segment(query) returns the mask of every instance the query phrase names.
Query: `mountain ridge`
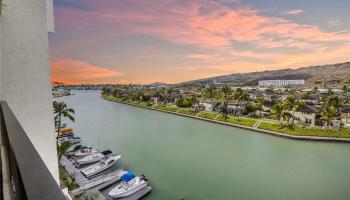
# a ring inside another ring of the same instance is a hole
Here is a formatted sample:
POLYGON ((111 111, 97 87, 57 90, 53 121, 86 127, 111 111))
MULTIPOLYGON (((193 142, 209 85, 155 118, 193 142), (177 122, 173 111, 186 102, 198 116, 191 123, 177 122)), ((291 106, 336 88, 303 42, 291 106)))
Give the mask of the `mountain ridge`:
POLYGON ((257 85, 259 80, 294 79, 306 79, 306 85, 312 85, 326 83, 334 83, 341 82, 345 80, 350 80, 350 62, 344 62, 342 63, 331 64, 325 65, 318 65, 314 66, 302 67, 296 69, 286 68, 288 69, 270 70, 266 70, 258 72, 241 73, 237 73, 219 76, 200 79, 179 83, 179 85, 195 85, 218 84, 222 84, 243 85, 250 86, 257 85))

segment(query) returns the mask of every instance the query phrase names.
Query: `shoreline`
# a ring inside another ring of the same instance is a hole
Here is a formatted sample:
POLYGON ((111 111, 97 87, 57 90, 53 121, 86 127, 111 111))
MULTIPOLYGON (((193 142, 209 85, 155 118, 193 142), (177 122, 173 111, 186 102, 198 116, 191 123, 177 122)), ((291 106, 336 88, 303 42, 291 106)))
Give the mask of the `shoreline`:
POLYGON ((350 143, 350 138, 323 137, 317 136, 300 136, 292 135, 284 133, 267 130, 263 129, 250 127, 242 125, 225 122, 201 117, 197 116, 189 115, 177 112, 172 112, 164 110, 157 109, 150 107, 133 104, 128 103, 124 102, 119 102, 108 99, 101 95, 101 98, 108 101, 122 104, 137 107, 146 109, 175 115, 204 121, 232 127, 239 128, 252 131, 258 132, 271 135, 274 136, 297 140, 312 141, 331 142, 350 143))

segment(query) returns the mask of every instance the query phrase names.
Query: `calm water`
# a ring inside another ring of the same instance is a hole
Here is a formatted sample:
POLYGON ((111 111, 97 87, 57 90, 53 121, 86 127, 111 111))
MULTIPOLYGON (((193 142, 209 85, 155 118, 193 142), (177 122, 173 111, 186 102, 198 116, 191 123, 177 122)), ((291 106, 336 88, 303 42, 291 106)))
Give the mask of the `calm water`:
POLYGON ((76 95, 60 98, 76 111, 76 122, 73 126, 77 135, 82 137, 84 144, 93 145, 101 150, 110 149, 123 155, 122 162, 125 168, 138 174, 143 173, 150 179, 153 191, 146 199, 159 200, 178 200, 182 198, 186 200, 240 199, 249 200, 257 199, 280 200, 300 199, 317 200, 350 200, 350 144, 297 141, 262 134, 173 115, 111 102, 101 99, 97 91, 75 91, 76 95))

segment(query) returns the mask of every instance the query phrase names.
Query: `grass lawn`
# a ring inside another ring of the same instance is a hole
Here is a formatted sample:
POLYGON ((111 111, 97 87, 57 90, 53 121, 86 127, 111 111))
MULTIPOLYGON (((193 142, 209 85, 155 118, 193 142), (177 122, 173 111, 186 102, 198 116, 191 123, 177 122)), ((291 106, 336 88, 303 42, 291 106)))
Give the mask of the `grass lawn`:
POLYGON ((154 105, 153 108, 160 110, 162 110, 171 112, 175 112, 180 108, 173 106, 159 105, 158 105, 154 105))
POLYGON ((225 120, 224 121, 223 117, 219 117, 218 121, 222 121, 234 124, 242 125, 244 126, 253 127, 253 126, 256 122, 257 120, 256 119, 246 118, 241 117, 239 118, 231 116, 227 116, 227 119, 225 120))
POLYGON ((138 104, 141 106, 150 107, 153 105, 149 102, 142 102, 138 104))
POLYGON ((180 113, 188 115, 194 116, 198 114, 198 112, 195 112, 191 111, 187 108, 182 108, 177 112, 180 113))
POLYGON ((217 116, 217 114, 212 112, 203 111, 197 116, 209 119, 215 120, 215 119, 217 116))
POLYGON ((260 129, 268 130, 278 132, 284 133, 297 136, 314 136, 325 137, 346 138, 350 138, 350 129, 348 128, 344 128, 339 130, 337 129, 329 129, 315 128, 311 127, 309 128, 304 128, 298 125, 294 125, 293 127, 284 126, 280 126, 282 125, 276 123, 262 122, 259 126, 260 129))

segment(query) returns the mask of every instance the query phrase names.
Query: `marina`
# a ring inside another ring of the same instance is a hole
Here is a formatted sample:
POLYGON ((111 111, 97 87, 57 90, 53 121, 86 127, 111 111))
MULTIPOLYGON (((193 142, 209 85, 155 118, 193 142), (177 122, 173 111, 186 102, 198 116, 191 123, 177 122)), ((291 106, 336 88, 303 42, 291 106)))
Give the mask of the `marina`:
MULTIPOLYGON (((126 189, 128 192, 126 195, 120 196, 111 195, 112 191, 119 190, 119 184, 125 185, 125 186, 131 183, 139 182, 139 177, 133 176, 125 181, 124 177, 133 173, 131 173, 122 169, 112 170, 108 170, 117 164, 122 156, 120 155, 113 155, 111 151, 107 150, 100 153, 90 146, 84 146, 77 144, 71 151, 67 152, 67 156, 63 156, 60 160, 60 164, 64 169, 74 180, 78 187, 69 193, 73 199, 81 195, 86 192, 91 192, 97 195, 97 200, 109 200, 116 199, 137 200, 141 199, 146 195, 151 192, 152 188, 148 184, 145 178, 141 180, 144 186, 134 191, 126 189), (79 165, 79 161, 83 166, 79 165), (83 163, 80 162, 85 159, 83 163)), ((70 130, 66 135, 61 137, 61 142, 70 142, 68 138, 79 138, 74 136, 73 129, 68 129, 70 130)), ((80 140, 72 142, 72 143, 80 143, 80 140)))

